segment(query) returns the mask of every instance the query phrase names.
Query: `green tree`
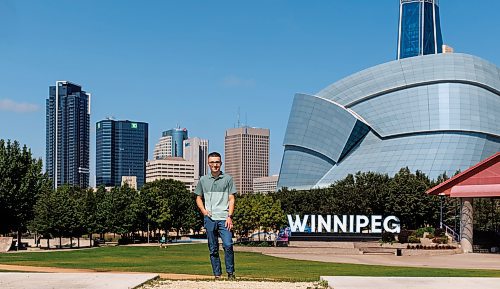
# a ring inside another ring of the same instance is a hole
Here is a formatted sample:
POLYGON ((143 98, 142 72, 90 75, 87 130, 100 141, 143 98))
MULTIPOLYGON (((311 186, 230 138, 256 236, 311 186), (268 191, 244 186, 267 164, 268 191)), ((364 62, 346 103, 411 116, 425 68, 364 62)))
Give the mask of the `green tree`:
POLYGON ((107 216, 111 232, 123 235, 133 232, 137 229, 137 219, 139 215, 139 208, 137 200, 139 196, 136 190, 125 184, 124 186, 112 188, 110 192, 107 193, 108 198, 104 198, 111 203, 109 213, 107 216))
POLYGON ((95 209, 94 213, 95 223, 95 232, 99 234, 101 239, 104 238, 104 234, 110 232, 112 227, 113 227, 112 220, 110 216, 113 212, 112 205, 113 207, 112 196, 106 190, 104 186, 100 186, 97 190, 94 195, 95 201, 95 209))
POLYGON ((194 229, 196 223, 196 219, 200 217, 198 211, 195 200, 195 196, 188 190, 182 182, 170 179, 164 180, 167 184, 166 188, 168 189, 167 194, 168 202, 170 206, 171 219, 170 228, 175 230, 178 237, 181 232, 187 232, 191 229, 194 229))
MULTIPOLYGON (((92 234, 98 232, 99 228, 98 220, 97 215, 97 208, 98 202, 96 194, 93 189, 89 188, 89 189, 85 190, 83 194, 82 202, 83 202, 82 206, 83 214, 83 230, 89 237, 91 243, 93 239, 92 234)), ((92 242, 91 244, 92 247, 92 242)))
POLYGON ((286 222, 286 217, 282 209, 280 198, 277 198, 275 194, 260 194, 245 194, 237 198, 234 215, 234 230, 241 236, 247 236, 250 231, 263 229, 265 231, 272 231, 276 230, 286 222))
POLYGON ((414 229, 428 225, 437 226, 439 222, 439 197, 427 195, 425 192, 431 185, 429 178, 419 171, 414 174, 411 173, 408 168, 402 168, 391 180, 388 186, 389 197, 386 202, 386 213, 395 215, 399 217, 403 226, 407 228, 414 229))
POLYGON ((44 193, 35 206, 35 210, 36 214, 31 226, 35 230, 47 238, 54 237, 59 238, 59 246, 62 247, 62 237, 79 237, 84 233, 85 223, 84 215, 83 190, 78 187, 67 185, 59 186, 56 191, 51 190, 44 193))
POLYGON ((140 193, 142 212, 142 219, 146 222, 146 226, 149 227, 150 231, 155 231, 158 229, 167 229, 171 223, 171 206, 169 202, 168 194, 170 183, 165 180, 156 180, 156 181, 147 183, 142 187, 140 193))
POLYGON ((255 198, 258 200, 259 212, 259 225, 266 231, 274 231, 286 223, 286 218, 284 213, 281 208, 281 204, 279 200, 275 199, 270 195, 266 194, 260 194, 255 198))
POLYGON ((29 226, 31 231, 38 232, 39 236, 47 239, 47 247, 50 247, 49 239, 51 238, 51 234, 53 213, 53 202, 51 199, 53 194, 53 190, 47 190, 42 193, 34 207, 34 211, 35 215, 29 226))
POLYGON ((18 142, 0 140, 0 221, 0 233, 8 233, 12 231, 17 232, 18 244, 20 243, 21 233, 27 230, 28 225, 34 217, 34 207, 40 194, 50 188, 50 183, 47 178, 42 172, 42 160, 32 158, 31 150, 24 146, 21 148, 18 142))
POLYGON ((245 194, 237 197, 235 204, 234 218, 233 227, 236 233, 241 236, 247 236, 250 231, 256 228, 256 225, 258 221, 258 216, 257 216, 254 203, 255 203, 253 195, 249 194, 245 194))

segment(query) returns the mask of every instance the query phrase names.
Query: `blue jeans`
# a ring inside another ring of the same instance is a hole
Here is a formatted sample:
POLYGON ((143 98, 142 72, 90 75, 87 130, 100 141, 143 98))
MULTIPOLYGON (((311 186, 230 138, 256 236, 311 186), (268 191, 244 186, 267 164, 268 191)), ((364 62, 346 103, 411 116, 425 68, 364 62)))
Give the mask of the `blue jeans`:
POLYGON ((210 259, 213 271, 214 276, 219 276, 222 274, 221 269, 221 264, 219 256, 219 248, 218 237, 220 236, 222 240, 223 244, 225 259, 226 273, 234 273, 234 255, 232 239, 232 233, 225 226, 225 220, 212 220, 210 217, 206 216, 204 218, 204 226, 206 230, 207 234, 208 242, 208 246, 210 254, 210 259))

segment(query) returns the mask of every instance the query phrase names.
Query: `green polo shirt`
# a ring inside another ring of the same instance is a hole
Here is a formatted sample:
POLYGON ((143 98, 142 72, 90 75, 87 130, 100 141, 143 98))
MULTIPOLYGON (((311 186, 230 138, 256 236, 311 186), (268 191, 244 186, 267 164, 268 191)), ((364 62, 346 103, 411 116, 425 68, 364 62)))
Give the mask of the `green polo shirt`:
POLYGON ((206 210, 210 211, 212 216, 210 217, 214 220, 226 220, 229 210, 229 195, 232 195, 236 193, 234 182, 231 176, 222 173, 217 178, 213 177, 210 173, 201 177, 195 190, 195 194, 203 197, 206 210))

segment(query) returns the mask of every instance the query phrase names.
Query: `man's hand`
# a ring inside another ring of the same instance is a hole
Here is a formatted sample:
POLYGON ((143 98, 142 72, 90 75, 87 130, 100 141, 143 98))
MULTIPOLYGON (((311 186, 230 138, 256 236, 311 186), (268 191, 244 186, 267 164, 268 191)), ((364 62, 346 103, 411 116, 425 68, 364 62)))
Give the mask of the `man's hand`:
POLYGON ((232 230, 233 226, 232 218, 231 217, 227 217, 225 222, 225 226, 228 230, 232 230))
POLYGON ((206 216, 211 217, 211 212, 205 209, 202 211, 203 216, 206 216))

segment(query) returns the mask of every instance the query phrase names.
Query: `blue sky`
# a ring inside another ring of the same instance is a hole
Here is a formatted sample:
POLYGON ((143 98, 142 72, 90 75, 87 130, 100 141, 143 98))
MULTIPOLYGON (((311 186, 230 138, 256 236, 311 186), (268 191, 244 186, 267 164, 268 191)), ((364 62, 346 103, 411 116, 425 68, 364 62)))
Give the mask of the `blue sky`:
MULTIPOLYGON (((45 158, 45 100, 48 95, 48 87, 58 80, 68 80, 82 85, 85 90, 92 93, 91 114, 91 168, 95 162, 95 122, 108 117, 149 122, 149 154, 163 131, 178 126, 188 128, 189 136, 210 139, 210 150, 223 152, 224 132, 237 124, 238 109, 241 123, 256 127, 271 128, 270 174, 278 174, 283 150, 282 143, 294 94, 298 92, 313 94, 330 84, 359 70, 395 59, 399 5, 399 0, 357 1, 259 1, 34 1, 0 0, 0 138, 17 140, 31 147, 34 156, 45 158)), ((499 65, 500 1, 494 0, 462 1, 440 0, 443 41, 459 52, 473 54, 499 65)))

